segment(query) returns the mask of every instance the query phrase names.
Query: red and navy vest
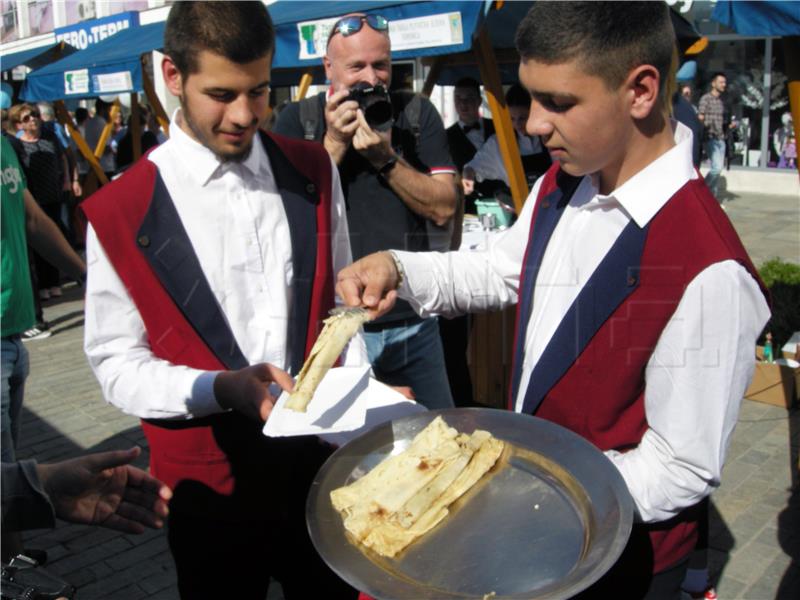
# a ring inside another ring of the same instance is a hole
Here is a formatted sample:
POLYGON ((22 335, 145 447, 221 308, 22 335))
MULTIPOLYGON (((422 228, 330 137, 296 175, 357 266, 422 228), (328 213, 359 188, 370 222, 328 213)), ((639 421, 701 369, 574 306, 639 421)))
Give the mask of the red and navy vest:
MULTIPOLYGON (((156 166, 146 157, 81 204, 103 248, 132 299, 144 323, 152 353, 172 364, 210 371, 241 368, 248 365, 218 305, 156 166)), ((294 303, 289 317, 288 330, 292 371, 297 373, 314 342, 330 309, 334 306, 331 221, 332 183, 330 158, 321 145, 261 132, 260 137, 267 153, 289 223, 292 250, 294 303)), ((260 424, 231 412, 185 421, 146 420, 141 423, 150 444, 152 473, 173 488, 196 488, 209 502, 198 502, 192 508, 201 513, 214 505, 213 496, 239 496, 239 503, 226 505, 226 510, 247 505, 258 511, 259 494, 252 488, 275 482, 275 453, 286 453, 285 460, 291 463, 291 440, 271 440, 262 435, 260 424)))
MULTIPOLYGON (((741 263, 766 291, 732 225, 700 177, 685 184, 642 229, 631 219, 567 312, 533 370, 521 411, 557 423, 586 438, 602 451, 614 449, 623 452, 638 445, 648 426, 644 408, 645 368, 662 333, 676 309, 688 284, 706 267, 731 258, 741 263)), ((510 404, 513 410, 520 383, 526 326, 530 315, 535 280, 551 235, 581 179, 567 175, 556 164, 547 172, 536 201, 530 235, 521 274, 510 404)), ((660 572, 682 560, 694 547, 696 539, 696 519, 688 509, 667 522, 647 526, 653 550, 653 572, 660 572)))

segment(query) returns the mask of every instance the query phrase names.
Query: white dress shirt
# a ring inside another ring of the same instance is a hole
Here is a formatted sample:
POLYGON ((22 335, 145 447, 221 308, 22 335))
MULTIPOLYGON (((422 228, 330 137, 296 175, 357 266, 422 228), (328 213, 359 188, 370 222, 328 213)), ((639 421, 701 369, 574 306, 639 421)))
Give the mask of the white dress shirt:
MULTIPOLYGON (((265 361, 286 370, 290 364, 287 324, 292 302, 293 268, 289 225, 268 157, 259 138, 255 137, 251 152, 243 162, 220 162, 212 152, 188 136, 179 126, 180 110, 174 114, 170 139, 148 156, 156 164, 194 249, 205 276, 239 346, 250 365, 265 361)), ((177 366, 155 356, 151 351, 142 319, 90 226, 87 233, 87 261, 89 270, 86 295, 85 349, 88 360, 101 384, 105 399, 125 412, 143 418, 179 418, 198 417, 222 411, 213 394, 213 381, 217 373, 177 366)), ((333 264, 335 273, 352 261, 343 198, 336 166, 331 162, 333 182, 332 211, 333 264)), ((360 335, 347 351, 344 364, 363 364, 368 360, 360 335)))
POLYGON ((475 149, 479 149, 484 143, 485 139, 483 119, 480 117, 476 123, 477 127, 469 126, 471 127, 469 131, 465 131, 466 124, 459 119, 458 125, 462 130, 475 149))
MULTIPOLYGON (((463 168, 472 168, 475 172, 477 181, 492 180, 502 180, 506 185, 510 185, 508 176, 499 146, 497 135, 493 134, 478 150, 473 158, 463 168)), ((521 157, 542 152, 543 148, 538 137, 533 137, 525 135, 516 135, 521 157)))
MULTIPOLYGON (((640 518, 646 522, 664 521, 708 494, 719 483, 726 450, 738 416, 741 399, 754 370, 754 344, 769 317, 769 309, 756 281, 737 261, 729 260, 706 267, 688 286, 675 313, 662 334, 646 368, 645 411, 649 427, 638 447, 622 454, 611 450, 605 454, 619 468, 633 497, 640 518)), ((533 305, 525 342, 525 357, 516 408, 519 412, 535 365, 575 298, 630 220, 644 227, 684 183, 698 176, 692 165, 692 139, 690 130, 679 123, 674 125, 676 145, 609 195, 599 195, 594 176, 584 177, 564 212, 547 246, 536 282, 533 305)), ((442 254, 397 252, 407 275, 399 294, 423 315, 434 314, 453 315, 503 307, 517 302, 520 272, 541 179, 535 186, 516 224, 492 239, 486 252, 459 252, 442 254)))

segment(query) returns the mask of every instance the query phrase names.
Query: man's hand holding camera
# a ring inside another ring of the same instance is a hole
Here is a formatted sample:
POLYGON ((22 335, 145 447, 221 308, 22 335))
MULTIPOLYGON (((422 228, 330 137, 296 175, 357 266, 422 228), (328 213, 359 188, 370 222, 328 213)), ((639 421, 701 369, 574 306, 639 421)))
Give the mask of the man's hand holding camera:
POLYGON ((392 107, 387 90, 382 84, 373 85, 361 81, 350 89, 341 89, 331 95, 326 104, 325 115, 327 129, 324 141, 324 145, 337 164, 341 163, 350 145, 369 161, 375 169, 379 169, 397 158, 391 146, 392 107))
POLYGON ((346 89, 341 89, 330 96, 325 107, 326 132, 323 142, 327 150, 337 164, 341 163, 359 126, 357 119, 358 103, 354 100, 349 99, 351 93, 346 89))
POLYGON ((392 160, 397 158, 391 144, 391 129, 384 131, 376 131, 370 127, 362 110, 358 108, 356 118, 357 128, 352 140, 353 147, 365 158, 369 161, 377 171, 392 160))

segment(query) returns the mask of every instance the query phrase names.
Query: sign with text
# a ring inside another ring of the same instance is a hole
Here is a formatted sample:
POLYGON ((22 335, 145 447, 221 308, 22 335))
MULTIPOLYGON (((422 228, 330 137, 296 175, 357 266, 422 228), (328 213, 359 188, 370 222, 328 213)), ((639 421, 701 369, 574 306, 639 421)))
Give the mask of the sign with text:
POLYGON ((130 27, 137 27, 139 23, 139 12, 125 12, 98 19, 77 23, 73 25, 53 30, 57 42, 63 41, 72 46, 82 50, 121 31, 130 27))
POLYGON ((121 71, 113 73, 97 74, 92 76, 93 84, 93 89, 99 94, 106 94, 114 92, 128 91, 133 88, 131 71, 121 71))
POLYGON ((64 74, 64 91, 66 95, 77 94, 85 94, 89 92, 89 76, 88 69, 79 69, 81 70, 65 71, 64 74))
MULTIPOLYGON (((389 22, 389 33, 392 51, 396 51, 461 44, 464 42, 461 12, 452 12, 405 19, 393 20, 389 22)), ((337 19, 331 18, 297 23, 299 48, 299 59, 306 60, 324 56, 330 31, 337 19)))

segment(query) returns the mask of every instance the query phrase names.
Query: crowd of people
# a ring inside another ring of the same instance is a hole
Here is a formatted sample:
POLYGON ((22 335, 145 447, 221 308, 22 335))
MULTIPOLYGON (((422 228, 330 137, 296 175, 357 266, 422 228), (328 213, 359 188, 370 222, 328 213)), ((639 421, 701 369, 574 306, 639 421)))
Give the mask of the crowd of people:
MULTIPOLYGON (((85 240, 86 268, 54 223, 68 227, 51 199, 81 193, 86 170, 56 136, 45 136, 39 107, 23 105, 12 113, 21 130, 18 168, 11 164, 18 154, 3 152, 3 288, 11 281, 19 299, 3 304, 3 461, 11 462, 26 369, 21 335, 35 322, 24 235, 45 260, 85 284, 85 353, 107 401, 140 420, 150 448, 150 476, 126 467, 134 453, 83 459, 81 473, 113 463, 116 498, 132 485, 145 486, 143 526, 166 526, 182 598, 229 597, 234 573, 236 596, 264 598, 272 577, 281 583, 285 598, 356 598, 359 592, 337 576, 314 550, 305 523, 305 499, 316 472, 334 449, 316 437, 268 438, 261 431, 281 390, 289 390, 326 317, 335 304, 366 307, 373 317, 347 346, 342 365, 370 365, 374 376, 432 410, 470 404, 464 315, 518 305, 509 408, 569 428, 596 446, 621 473, 635 505, 635 524, 627 547, 611 570, 585 593, 587 597, 679 598, 703 515, 698 507, 719 483, 727 446, 753 366, 752 348, 770 314, 765 289, 714 193, 716 170, 704 181, 697 175, 691 129, 670 118, 668 88, 676 42, 667 5, 660 3, 535 3, 517 30, 520 81, 505 96, 531 193, 516 221, 479 252, 437 245, 430 231, 460 222, 465 195, 496 194, 507 184, 492 121, 481 117, 481 87, 472 79, 459 80, 454 98, 459 121, 448 129, 427 98, 392 88, 390 23, 378 14, 347 13, 332 25, 322 61, 330 87, 316 96, 286 105, 266 132, 275 31, 267 9, 261 2, 174 2, 166 23, 161 71, 168 91, 179 100, 167 141, 146 128, 148 156, 130 165, 130 138, 119 120, 101 168, 116 178, 80 203, 88 222, 85 240), (389 117, 373 120, 350 93, 356 87, 385 91, 389 117), (26 211, 46 228, 49 242, 40 247, 26 211), (15 228, 6 232, 6 198, 16 198, 15 228), (15 240, 15 265, 6 272, 7 234, 15 240)), ((724 76, 701 102, 700 120, 717 142, 724 76)), ((89 144, 112 117, 100 99, 93 115, 80 108, 74 116, 89 144)), ((37 489, 36 471, 22 464, 16 474, 37 489)), ((86 474, 77 487, 90 489, 104 482, 86 474)), ((37 290, 54 291, 46 270, 37 290)))
MULTIPOLYGON (((3 108, 2 136, 10 143, 24 172, 30 193, 42 209, 59 228, 72 247, 80 252, 84 246, 84 225, 78 204, 98 187, 96 181, 89 178, 90 167, 66 128, 56 120, 53 106, 45 101, 35 104, 24 102, 3 108)), ((35 324, 22 334, 23 341, 44 339, 51 335, 49 323, 44 319, 42 303, 62 297, 65 274, 45 259, 32 247, 30 251, 30 275, 33 286, 36 315, 35 324)), ((111 136, 99 160, 102 169, 109 180, 123 171, 133 162, 132 128, 124 124, 122 110, 114 112, 114 120, 111 136)), ((80 134, 92 150, 96 147, 111 117, 110 104, 97 98, 91 113, 86 107, 78 107, 71 116, 80 134)), ((165 139, 152 111, 142 105, 139 112, 141 121, 141 152, 145 152, 165 139)))

